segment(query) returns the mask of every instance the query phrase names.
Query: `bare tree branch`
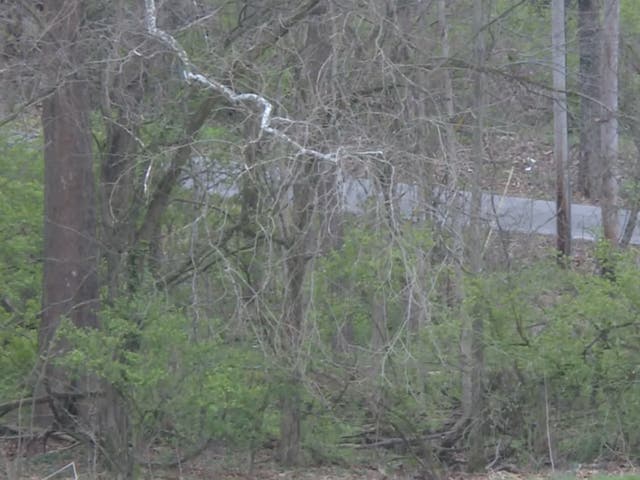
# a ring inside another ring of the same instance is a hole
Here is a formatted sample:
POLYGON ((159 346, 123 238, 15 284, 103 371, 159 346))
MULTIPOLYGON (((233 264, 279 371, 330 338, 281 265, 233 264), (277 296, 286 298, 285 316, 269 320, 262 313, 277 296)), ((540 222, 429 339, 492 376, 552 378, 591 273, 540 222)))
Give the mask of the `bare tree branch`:
POLYGON ((155 0, 145 0, 145 24, 149 34, 159 39, 173 50, 183 64, 183 74, 185 81, 198 83, 206 88, 221 94, 229 101, 234 104, 248 102, 253 104, 261 110, 260 123, 260 133, 267 133, 294 147, 299 155, 308 155, 322 161, 337 162, 338 152, 326 153, 305 147, 285 133, 273 126, 273 121, 278 119, 272 116, 273 110, 273 104, 264 97, 253 93, 238 93, 221 83, 197 72, 195 68, 191 63, 186 52, 173 36, 157 27, 156 7, 155 0))

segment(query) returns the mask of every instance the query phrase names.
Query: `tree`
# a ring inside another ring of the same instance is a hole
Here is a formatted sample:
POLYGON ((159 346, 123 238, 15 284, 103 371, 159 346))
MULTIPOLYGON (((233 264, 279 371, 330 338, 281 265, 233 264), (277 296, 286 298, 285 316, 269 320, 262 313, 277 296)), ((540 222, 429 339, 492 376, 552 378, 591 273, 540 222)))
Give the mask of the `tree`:
MULTIPOLYGON (((45 385, 52 398, 72 392, 75 387, 50 363, 60 352, 61 345, 55 341, 55 335, 63 317, 69 317, 75 326, 98 327, 97 313, 99 301, 97 275, 97 255, 95 202, 92 145, 89 117, 90 111, 86 73, 79 67, 82 63, 82 45, 74 38, 81 25, 84 13, 82 1, 58 0, 47 5, 44 13, 50 26, 46 55, 50 72, 49 80, 55 87, 54 93, 43 101, 42 120, 44 135, 45 179, 43 301, 43 309, 39 340, 40 355, 46 359, 45 385)), ((75 410, 74 406, 61 407, 53 403, 53 413, 63 424, 68 425, 75 410)), ((88 393, 88 385, 77 386, 81 393, 88 393)))
MULTIPOLYGON (((486 88, 486 79, 483 71, 486 59, 485 31, 487 23, 488 9, 485 0, 474 1, 473 14, 473 30, 475 37, 473 56, 474 65, 473 80, 473 105, 475 116, 472 135, 473 155, 473 176, 472 180, 469 227, 469 237, 467 248, 468 269, 473 277, 480 276, 482 269, 484 247, 482 221, 482 194, 481 185, 484 171, 485 153, 484 135, 487 111, 486 88)), ((472 311, 467 313, 461 339, 462 363, 462 400, 463 418, 470 422, 468 471, 477 471, 484 468, 484 459, 483 446, 485 426, 484 415, 485 402, 484 391, 484 321, 482 312, 472 311)))
POLYGON ((552 4, 552 46, 553 52, 552 57, 554 100, 553 108, 554 118, 554 153, 556 169, 556 212, 557 248, 560 254, 568 258, 571 254, 571 203, 568 156, 567 108, 566 93, 566 53, 564 0, 555 0, 552 4))
POLYGON ((597 198, 601 180, 598 174, 599 169, 600 143, 600 126, 598 122, 600 117, 600 88, 598 80, 600 73, 600 34, 600 0, 578 0, 578 33, 580 61, 579 66, 579 74, 580 112, 579 167, 576 187, 586 198, 597 198))
POLYGON ((602 221, 604 232, 604 236, 612 246, 617 246, 619 238, 618 203, 617 165, 618 157, 618 70, 620 23, 620 0, 612 0, 607 2, 604 8, 604 16, 602 34, 602 49, 601 84, 600 88, 602 101, 603 117, 601 131, 602 144, 601 161, 601 170, 602 184, 600 197, 601 201, 602 221))
MULTIPOLYGON (((486 233, 487 192, 517 192, 534 198, 553 184, 548 134, 555 109, 560 251, 569 252, 566 105, 564 75, 565 40, 551 33, 551 26, 562 27, 561 4, 547 1, 464 1, 284 2, 276 0, 216 2, 203 0, 84 2, 58 1, 45 5, 45 16, 28 2, 0 2, 0 80, 19 94, 0 123, 3 145, 19 139, 38 149, 40 140, 25 140, 35 105, 43 100, 47 167, 46 292, 41 337, 50 393, 59 423, 108 460, 118 476, 134 472, 132 451, 165 460, 155 447, 172 443, 178 464, 211 440, 254 453, 275 436, 280 436, 275 455, 283 465, 300 465, 308 455, 319 461, 348 459, 345 443, 359 449, 400 448, 413 455, 426 476, 463 459, 470 471, 486 467, 488 451, 497 463, 516 445, 546 457, 547 431, 555 425, 554 458, 569 458, 575 450, 563 430, 571 409, 591 408, 640 415, 631 388, 637 356, 614 343, 635 327, 633 295, 619 294, 617 285, 530 259, 541 238, 516 232, 486 233), (555 54, 553 87, 542 53, 551 45, 555 54), (605 387, 619 393, 620 407, 604 401, 605 387), (612 369, 609 355, 625 359, 630 368, 612 369), (34 40, 24 40, 27 23, 14 15, 28 17, 34 40), (77 328, 56 328, 65 316, 77 328), (47 48, 43 62, 36 61, 39 47, 47 48), (77 284, 53 281, 69 274, 77 284)), ((0 293, 0 369, 10 371, 34 337, 29 296, 41 293, 23 280, 39 270, 40 237, 14 213, 0 220, 1 236, 30 238, 2 246, 0 278, 11 279, 0 293), (25 332, 26 342, 13 341, 25 332)), ((630 428, 603 419, 598 425, 570 419, 606 445, 637 445, 630 428)), ((590 95, 585 73, 581 86, 583 148, 605 116, 589 109, 600 102, 600 86, 590 95)), ((30 395, 15 385, 31 364, 0 376, 0 418, 22 402, 3 398, 30 395)), ((8 204, 31 201, 29 212, 37 211, 38 197, 14 196, 32 184, 18 182, 2 196, 8 204)), ((2 160, 17 170, 0 172, 4 186, 26 160, 17 150, 2 160)), ((580 29, 584 73, 594 66, 588 64, 587 27, 580 29)), ((598 3, 583 1, 580 10, 597 24, 598 3)), ((632 293, 636 275, 621 268, 620 285, 632 293)), ((41 407, 50 399, 35 395, 33 402, 41 407)))
POLYGON ((42 314, 39 335, 39 353, 44 362, 43 384, 49 399, 49 408, 59 426, 88 443, 98 443, 102 449, 102 459, 121 478, 129 478, 133 468, 132 458, 129 452, 127 419, 121 408, 121 398, 107 383, 101 382, 90 372, 80 378, 71 378, 54 363, 65 350, 65 344, 56 338, 56 333, 63 319, 68 318, 74 326, 82 328, 99 328, 99 305, 97 221, 94 170, 90 116, 89 83, 85 67, 86 47, 78 33, 84 31, 85 3, 79 0, 57 0, 46 4, 43 13, 48 29, 44 54, 47 59, 48 82, 54 90, 43 102, 42 121, 44 136, 45 187, 44 206, 44 257, 42 314), (97 414, 90 412, 97 408, 97 414))

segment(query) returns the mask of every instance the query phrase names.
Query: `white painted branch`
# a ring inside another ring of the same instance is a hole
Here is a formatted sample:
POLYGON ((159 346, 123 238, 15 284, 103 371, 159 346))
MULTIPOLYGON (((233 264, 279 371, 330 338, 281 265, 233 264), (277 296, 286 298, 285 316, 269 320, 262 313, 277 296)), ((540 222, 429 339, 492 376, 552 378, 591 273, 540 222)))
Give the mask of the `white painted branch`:
MULTIPOLYGON (((196 72, 195 68, 191 63, 186 52, 173 36, 157 27, 157 21, 155 0, 145 0, 145 25, 149 34, 155 37, 171 48, 179 58, 183 65, 183 77, 188 82, 196 82, 223 95, 232 103, 238 103, 249 102, 259 106, 262 112, 260 126, 260 132, 269 134, 294 147, 299 155, 308 155, 324 161, 337 162, 339 152, 325 153, 305 147, 285 133, 272 125, 274 120, 292 123, 291 120, 279 117, 272 117, 273 105, 263 96, 253 93, 238 93, 221 83, 211 79, 202 74, 196 72)), ((367 155, 371 152, 353 152, 353 154, 367 155)))

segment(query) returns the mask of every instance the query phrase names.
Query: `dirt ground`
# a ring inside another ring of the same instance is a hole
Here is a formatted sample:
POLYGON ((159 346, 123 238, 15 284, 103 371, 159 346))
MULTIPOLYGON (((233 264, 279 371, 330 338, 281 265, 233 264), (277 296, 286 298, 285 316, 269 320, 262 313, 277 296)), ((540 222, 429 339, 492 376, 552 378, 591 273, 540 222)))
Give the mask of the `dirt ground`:
MULTIPOLYGON (((280 469, 272 461, 273 451, 262 451, 251 459, 248 454, 231 453, 215 445, 184 463, 167 468, 157 466, 159 455, 147 462, 141 458, 140 478, 151 480, 346 480, 447 480, 552 480, 589 479, 594 477, 623 476, 628 480, 640 480, 640 471, 625 462, 593 465, 576 465, 572 468, 546 469, 542 471, 520 470, 512 466, 503 466, 504 470, 471 475, 456 471, 438 472, 436 477, 425 475, 411 459, 381 458, 355 465, 308 467, 297 469, 280 469)), ((97 472, 96 466, 91 463, 89 454, 71 439, 58 438, 50 440, 46 452, 24 451, 19 456, 14 439, 0 439, 0 479, 17 480, 110 479, 109 474, 97 472)), ((171 458, 171 451, 165 450, 161 457, 171 458)), ((176 450, 174 459, 180 457, 183 453, 176 450)))

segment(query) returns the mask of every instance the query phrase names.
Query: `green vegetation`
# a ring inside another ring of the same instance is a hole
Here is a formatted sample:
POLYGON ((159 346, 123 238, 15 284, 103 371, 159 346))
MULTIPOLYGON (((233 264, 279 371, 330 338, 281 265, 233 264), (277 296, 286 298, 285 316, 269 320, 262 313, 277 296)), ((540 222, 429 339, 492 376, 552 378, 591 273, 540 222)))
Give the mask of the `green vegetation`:
MULTIPOLYGON (((0 463, 47 462, 45 441, 61 447, 60 458, 87 459, 87 469, 104 461, 112 474, 123 456, 138 466, 120 471, 139 476, 141 468, 180 468, 208 448, 240 461, 251 472, 265 457, 286 467, 388 463, 434 478, 448 471, 509 468, 568 471, 577 464, 640 462, 640 257, 635 246, 580 242, 575 257, 561 259, 542 236, 509 232, 480 220, 461 191, 486 191, 541 198, 553 195, 551 70, 548 63, 551 18, 548 1, 492 1, 489 24, 476 32, 472 2, 386 2, 332 3, 328 8, 301 1, 300 12, 284 2, 176 2, 158 2, 160 33, 127 24, 134 2, 87 2, 78 28, 61 41, 58 78, 78 80, 63 84, 82 98, 85 75, 88 101, 78 106, 55 90, 32 103, 68 108, 88 121, 53 135, 24 125, 48 109, 24 108, 0 127, 0 463), (85 214, 89 252, 53 254, 43 232, 43 205, 55 205, 71 219, 85 214), (80 209, 65 190, 74 172, 44 172, 44 158, 73 159, 95 174, 96 198, 80 209), (340 204, 343 186, 360 182, 370 191, 357 214, 340 204), (52 303, 45 280, 54 263, 69 265, 69 275, 51 280, 66 297, 52 303), (98 280, 70 288, 79 264, 98 280), (182 73, 189 68, 215 79, 207 88, 182 73), (71 148, 83 132, 92 140, 80 155, 71 148), (45 313, 68 301, 67 310, 45 325, 45 313), (481 35, 486 34, 486 59, 473 56, 481 35), (486 82, 486 107, 479 103, 480 77, 486 82), (446 26, 450 58, 441 59, 446 26), (251 94, 237 102, 230 92, 251 94), (265 104, 274 118, 266 126, 265 104)), ((640 16, 633 0, 623 0, 620 96, 620 205, 640 206, 638 90, 640 16)), ((567 2, 570 139, 579 145, 582 102, 577 2, 567 2)), ((23 53, 1 52, 29 69, 17 72, 13 88, 40 68, 32 57, 40 39, 23 53)), ((17 29, 0 15, 0 39, 17 29)))
POLYGON ((25 390, 24 383, 35 363, 38 319, 41 297, 42 215, 43 196, 41 145, 39 141, 31 141, 16 133, 5 130, 0 135, 0 233, 0 303, 0 346, 0 396, 8 399, 25 390))
MULTIPOLYGON (((525 464, 545 461, 551 447, 555 462, 585 462, 614 454, 633 459, 640 446, 637 424, 640 420, 640 324, 636 318, 640 307, 640 275, 633 253, 611 255, 604 243, 598 250, 613 263, 615 282, 591 272, 566 270, 545 259, 468 280, 465 310, 486 318, 486 346, 487 444, 525 464)), ((354 457, 353 445, 376 438, 404 438, 395 446, 410 455, 423 448, 413 443, 427 432, 445 431, 459 400, 458 353, 459 311, 435 291, 430 300, 432 310, 429 322, 416 333, 407 328, 403 302, 409 266, 415 265, 417 255, 434 247, 430 228, 405 225, 401 244, 382 233, 376 234, 353 218, 340 247, 316 260, 308 291, 311 301, 306 347, 305 445, 313 462, 350 462, 354 457), (385 350, 383 361, 367 348, 375 327, 370 320, 378 298, 386 298, 385 350), (349 348, 336 350, 336 332, 349 328, 349 348), (362 436, 374 424, 375 432, 362 436)), ((59 361, 73 377, 92 373, 106 379, 123 394, 132 414, 134 438, 196 446, 202 439, 214 438, 236 448, 253 452, 278 435, 277 400, 284 386, 281 368, 254 325, 236 325, 197 310, 195 316, 181 288, 171 295, 152 291, 149 285, 142 292, 101 309, 102 330, 77 329, 68 324, 58 332, 73 348, 59 361), (245 334, 249 327, 257 336, 245 334)), ((36 355, 36 318, 38 313, 41 186, 39 175, 37 141, 4 144, 2 176, 3 288, 3 296, 16 312, 2 311, 2 396, 14 396, 33 367, 36 355)), ((212 278, 224 284, 224 274, 212 271, 212 278)), ((175 210, 172 223, 186 214, 175 210)))

